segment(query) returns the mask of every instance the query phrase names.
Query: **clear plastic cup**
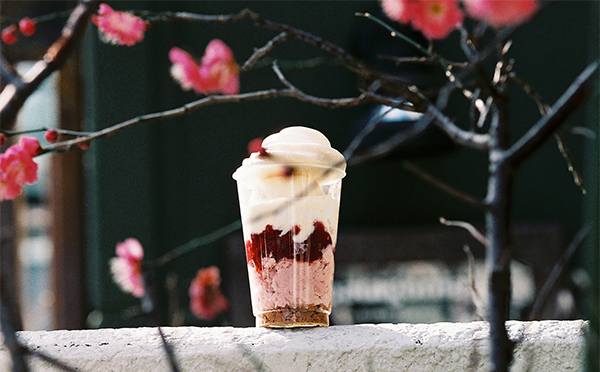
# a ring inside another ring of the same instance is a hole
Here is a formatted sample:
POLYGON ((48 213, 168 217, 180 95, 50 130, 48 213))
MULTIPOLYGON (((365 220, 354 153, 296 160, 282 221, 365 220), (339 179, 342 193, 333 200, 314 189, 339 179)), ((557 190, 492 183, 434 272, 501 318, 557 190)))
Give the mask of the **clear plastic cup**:
POLYGON ((300 165, 286 166, 269 164, 244 170, 240 168, 233 176, 237 181, 250 285, 253 313, 256 318, 256 325, 260 327, 295 327, 328 326, 331 309, 335 251, 342 179, 346 174, 339 169, 312 165, 300 165))

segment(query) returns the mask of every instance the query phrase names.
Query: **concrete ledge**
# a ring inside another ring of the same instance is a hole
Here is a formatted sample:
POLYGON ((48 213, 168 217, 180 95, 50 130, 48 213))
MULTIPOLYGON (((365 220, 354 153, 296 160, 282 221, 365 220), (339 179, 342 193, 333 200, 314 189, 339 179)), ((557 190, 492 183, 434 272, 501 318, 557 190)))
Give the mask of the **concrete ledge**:
MULTIPOLYGON (((468 323, 398 324, 362 325, 290 330, 276 330, 249 328, 209 328, 187 327, 165 328, 165 333, 173 347, 183 371, 286 371, 410 371, 487 371, 487 324, 483 322, 468 323)), ((157 330, 151 328, 36 332, 20 332, 19 337, 27 345, 56 357, 82 371, 169 371, 157 330)), ((508 322, 511 339, 521 340, 516 349, 513 371, 579 371, 584 353, 584 337, 586 321, 543 321, 539 322, 508 322)), ((0 350, 0 371, 10 371, 10 361, 7 349, 3 346, 0 350)), ((31 358, 32 371, 54 370, 37 358, 31 358)))

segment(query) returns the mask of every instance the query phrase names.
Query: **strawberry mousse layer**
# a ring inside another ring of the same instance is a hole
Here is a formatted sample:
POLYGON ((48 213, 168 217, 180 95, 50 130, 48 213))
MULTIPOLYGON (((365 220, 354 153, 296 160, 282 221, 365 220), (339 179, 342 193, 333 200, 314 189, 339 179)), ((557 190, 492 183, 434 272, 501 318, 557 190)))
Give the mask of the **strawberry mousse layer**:
POLYGON ((312 234, 304 242, 298 243, 293 242, 293 235, 300 233, 297 227, 284 234, 279 230, 275 230, 269 224, 261 234, 253 234, 250 240, 246 242, 246 250, 250 276, 253 306, 258 312, 282 308, 294 308, 311 306, 316 306, 326 311, 331 311, 332 283, 334 268, 334 249, 331 236, 326 230, 322 222, 316 221, 312 234))

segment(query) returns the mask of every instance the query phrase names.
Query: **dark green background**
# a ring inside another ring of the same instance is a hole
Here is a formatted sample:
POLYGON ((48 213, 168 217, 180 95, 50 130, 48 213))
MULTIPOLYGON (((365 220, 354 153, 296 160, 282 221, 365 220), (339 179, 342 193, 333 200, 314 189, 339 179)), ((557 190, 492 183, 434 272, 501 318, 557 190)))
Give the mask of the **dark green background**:
MULTIPOLYGON (((107 262, 114 254, 115 243, 134 236, 142 242, 148 258, 154 258, 195 237, 206 234, 239 218, 236 184, 230 176, 246 155, 246 144, 253 138, 262 137, 289 125, 305 125, 319 129, 328 136, 335 147, 341 150, 348 144, 359 117, 367 108, 327 109, 288 99, 208 106, 187 116, 143 125, 94 143, 85 158, 86 173, 89 307, 104 314, 100 326, 133 325, 140 322, 123 320, 120 313, 137 300, 122 293, 111 283, 107 262)), ((142 114, 173 108, 200 98, 192 92, 183 92, 169 75, 168 51, 176 45, 199 57, 210 39, 219 38, 231 46, 240 63, 272 37, 274 32, 253 27, 248 21, 232 24, 161 23, 152 25, 143 43, 130 47, 106 45, 99 41, 94 27, 90 27, 83 52, 84 97, 86 104, 85 126, 89 130, 98 130, 142 114)), ((340 221, 340 228, 436 224, 439 216, 478 223, 483 221, 481 212, 455 200, 417 179, 402 168, 399 156, 350 168, 344 181, 340 221)), ((596 58, 598 41, 598 7, 596 2, 579 1, 554 3, 513 35, 514 44, 508 56, 516 58, 515 71, 535 88, 548 103, 553 103, 589 61, 596 58)), ((593 195, 583 199, 552 139, 525 164, 517 176, 514 198, 515 221, 555 221, 564 226, 566 240, 570 240, 582 223, 583 204, 593 211, 597 210, 597 143, 566 133, 564 137, 578 168, 587 170, 586 178, 593 195)), ((235 13, 247 6, 271 19, 298 27, 352 50, 356 39, 364 31, 368 21, 354 16, 355 11, 374 11, 378 6, 376 2, 335 1, 275 2, 137 2, 112 2, 115 9, 184 10, 206 14, 235 13)), ((422 167, 456 187, 478 196, 485 196, 487 165, 486 155, 471 150, 457 149, 430 157, 431 149, 412 159, 422 167)), ((356 78, 338 66, 324 66, 317 69, 285 72, 289 79, 308 93, 328 97, 356 96, 356 78)), ((181 294, 181 307, 187 309, 187 288, 197 269, 212 264, 223 264, 222 243, 216 243, 180 259, 157 276, 160 280, 169 271, 177 272, 181 294)), ((539 117, 535 104, 518 89, 513 90, 511 108, 512 131, 515 137, 525 132, 539 117)), ((242 92, 280 86, 271 70, 267 68, 241 75, 242 92)), ((291 41, 275 49, 274 56, 283 59, 311 58, 323 54, 299 42, 291 41)), ((598 117, 585 112, 596 113, 596 105, 592 104, 572 117, 568 124, 587 126, 597 131, 598 117)), ((450 58, 461 60, 456 34, 436 47, 450 58)), ((463 104, 457 102, 449 111, 464 123, 463 104)), ((597 240, 587 251, 597 256, 597 240)), ((406 44, 393 40, 398 50, 406 50, 406 44)), ((195 322, 189 315, 186 321, 195 322)))

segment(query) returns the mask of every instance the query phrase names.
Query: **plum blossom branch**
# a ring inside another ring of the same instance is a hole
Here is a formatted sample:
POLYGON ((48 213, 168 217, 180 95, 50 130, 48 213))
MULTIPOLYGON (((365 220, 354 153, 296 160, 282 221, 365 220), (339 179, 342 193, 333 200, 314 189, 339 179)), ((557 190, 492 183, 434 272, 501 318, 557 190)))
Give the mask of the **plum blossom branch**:
POLYGON ((586 67, 582 73, 578 76, 552 107, 548 115, 543 116, 532 128, 508 149, 504 156, 508 162, 517 167, 543 144, 548 137, 553 134, 556 129, 582 104, 587 84, 598 69, 598 61, 595 61, 586 67))
POLYGON ((277 45, 287 40, 288 36, 287 32, 282 32, 266 43, 263 47, 255 49, 253 53, 244 63, 241 68, 242 72, 251 69, 258 60, 263 57, 267 54, 277 45))
POLYGON ((66 23, 62 31, 61 37, 53 44, 49 48, 46 52, 42 60, 39 61, 22 77, 23 83, 17 86, 10 84, 0 93, 0 122, 4 125, 11 125, 14 121, 18 112, 23 105, 25 101, 37 88, 43 81, 55 71, 61 68, 73 48, 79 41, 82 38, 90 17, 96 10, 99 1, 95 0, 84 0, 73 10, 66 23))
POLYGON ((440 216, 439 221, 440 223, 446 226, 453 226, 462 228, 469 232, 473 238, 474 238, 484 246, 488 246, 489 242, 485 235, 478 231, 472 224, 462 221, 451 221, 444 218, 440 216))
POLYGON ((481 296, 477 290, 475 282, 475 259, 473 253, 468 245, 464 245, 463 250, 467 256, 468 272, 468 286, 475 309, 476 314, 481 320, 485 320, 487 311, 487 307, 484 301, 481 296))
POLYGON ((163 266, 184 255, 198 248, 216 241, 240 229, 241 227, 241 221, 237 220, 204 236, 195 238, 184 244, 173 249, 167 253, 155 260, 146 264, 147 269, 154 269, 163 266))
MULTIPOLYGON (((572 175, 574 182, 580 189, 583 195, 587 194, 587 190, 584 184, 581 176, 575 167, 573 163, 572 157, 561 136, 555 131, 553 135, 557 143, 559 151, 567 164, 567 168, 572 175)), ((514 72, 510 72, 508 76, 519 85, 528 96, 533 99, 536 104, 541 115, 543 116, 547 115, 551 108, 548 104, 546 104, 540 94, 532 88, 529 84, 524 81, 514 72)))
POLYGON ((329 99, 316 97, 305 94, 297 89, 289 89, 271 89, 233 95, 212 95, 189 103, 180 107, 168 110, 142 115, 111 126, 99 131, 93 132, 84 137, 72 139, 47 146, 41 149, 39 155, 51 152, 62 151, 67 151, 73 146, 108 136, 125 129, 142 124, 180 116, 188 114, 202 107, 213 104, 232 103, 237 103, 256 100, 287 97, 294 98, 320 106, 332 108, 354 106, 374 100, 366 94, 361 94, 360 96, 349 98, 329 99))

